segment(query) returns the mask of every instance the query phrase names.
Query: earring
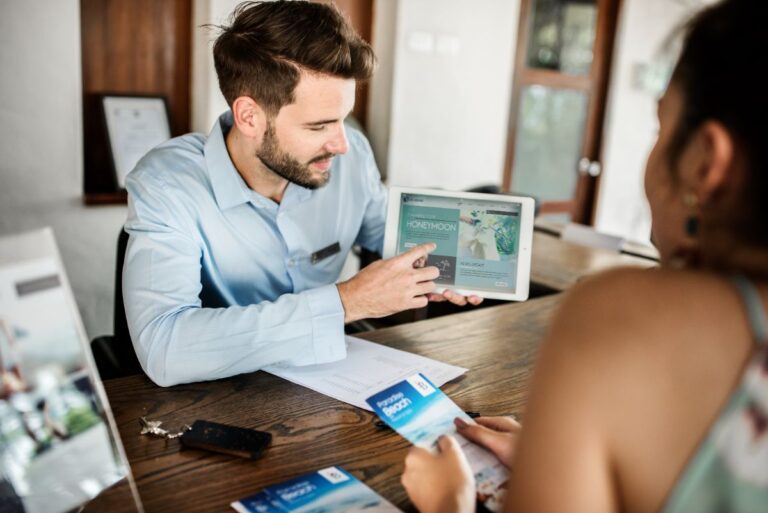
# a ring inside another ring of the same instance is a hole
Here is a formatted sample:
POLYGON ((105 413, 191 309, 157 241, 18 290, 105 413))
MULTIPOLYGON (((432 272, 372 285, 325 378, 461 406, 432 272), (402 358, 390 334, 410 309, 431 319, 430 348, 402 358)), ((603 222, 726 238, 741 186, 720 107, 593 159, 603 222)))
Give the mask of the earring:
MULTIPOLYGON (((685 220, 685 232, 689 237, 694 238, 699 234, 699 216, 692 212, 685 220)), ((698 202, 697 196, 693 192, 689 192, 684 195, 683 199, 684 205, 694 212, 695 212, 698 202)))
POLYGON ((692 215, 686 218, 685 227, 686 233, 689 237, 694 238, 698 235, 699 227, 699 217, 692 215))

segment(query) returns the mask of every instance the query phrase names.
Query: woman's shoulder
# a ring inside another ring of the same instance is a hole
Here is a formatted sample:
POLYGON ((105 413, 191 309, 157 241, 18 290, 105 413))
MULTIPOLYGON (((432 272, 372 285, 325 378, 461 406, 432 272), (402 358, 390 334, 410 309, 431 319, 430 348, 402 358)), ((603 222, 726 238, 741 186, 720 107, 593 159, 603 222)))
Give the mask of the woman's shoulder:
POLYGON ((542 374, 565 387, 561 404, 571 404, 590 415, 590 428, 599 433, 617 475, 616 479, 622 495, 634 502, 650 504, 649 510, 657 508, 678 478, 688 460, 731 394, 753 347, 743 305, 727 276, 698 271, 618 269, 585 280, 568 292, 554 321, 542 353, 542 374))
POLYGON ((584 279, 569 291, 564 299, 560 315, 571 322, 594 328, 604 327, 616 331, 645 332, 668 328, 679 324, 688 325, 693 317, 704 314, 711 306, 735 314, 739 306, 735 289, 727 277, 710 272, 662 269, 617 268, 584 279))
POLYGON ((686 353, 700 348, 721 346, 724 339, 749 338, 742 306, 734 288, 726 277, 713 273, 680 270, 623 268, 608 271, 584 280, 567 292, 553 322, 548 343, 575 352, 579 357, 605 360, 608 365, 622 367, 632 366, 643 372, 654 372, 664 356, 685 360, 686 353))

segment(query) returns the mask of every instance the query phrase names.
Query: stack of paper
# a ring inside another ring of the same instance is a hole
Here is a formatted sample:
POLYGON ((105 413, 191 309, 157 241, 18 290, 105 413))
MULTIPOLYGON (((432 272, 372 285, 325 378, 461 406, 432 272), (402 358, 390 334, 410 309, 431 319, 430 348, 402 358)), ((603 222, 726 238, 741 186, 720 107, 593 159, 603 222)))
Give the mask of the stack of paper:
POLYGON ((278 364, 264 368, 265 371, 292 382, 323 394, 364 409, 371 410, 366 402, 367 398, 415 373, 422 373, 438 386, 442 385, 466 372, 466 368, 450 365, 428 358, 353 337, 347 336, 347 357, 343 360, 325 364, 297 367, 278 364))

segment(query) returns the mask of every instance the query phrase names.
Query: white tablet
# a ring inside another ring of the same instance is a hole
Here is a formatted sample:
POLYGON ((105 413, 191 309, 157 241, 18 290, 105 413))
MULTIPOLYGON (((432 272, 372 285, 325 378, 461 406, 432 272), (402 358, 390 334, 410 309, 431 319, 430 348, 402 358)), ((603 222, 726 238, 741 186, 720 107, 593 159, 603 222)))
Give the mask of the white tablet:
POLYGON ((428 257, 426 265, 436 266, 440 271, 436 293, 448 289, 464 295, 477 295, 485 298, 520 301, 528 299, 534 211, 534 200, 530 198, 503 195, 392 187, 389 192, 384 251, 384 259, 400 254, 417 245, 430 242, 438 246, 428 257))

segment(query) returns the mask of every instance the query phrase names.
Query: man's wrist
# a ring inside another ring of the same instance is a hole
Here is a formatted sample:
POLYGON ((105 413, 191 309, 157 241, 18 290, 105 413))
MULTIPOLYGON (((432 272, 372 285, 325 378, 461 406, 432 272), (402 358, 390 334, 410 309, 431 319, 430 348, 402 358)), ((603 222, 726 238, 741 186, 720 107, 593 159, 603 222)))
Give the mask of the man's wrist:
POLYGON ((350 297, 349 284, 348 282, 341 282, 336 285, 344 312, 344 323, 347 324, 358 320, 363 317, 356 316, 353 306, 353 302, 350 297))

